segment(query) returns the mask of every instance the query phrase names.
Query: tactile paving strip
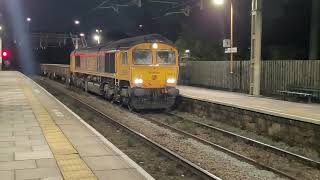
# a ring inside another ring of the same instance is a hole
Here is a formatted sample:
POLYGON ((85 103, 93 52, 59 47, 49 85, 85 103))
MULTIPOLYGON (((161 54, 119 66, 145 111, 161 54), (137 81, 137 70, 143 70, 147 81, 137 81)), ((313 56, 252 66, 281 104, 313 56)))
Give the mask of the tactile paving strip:
POLYGON ((97 178, 86 164, 80 157, 77 152, 69 141, 60 129, 55 123, 47 111, 42 105, 38 99, 36 98, 32 92, 32 90, 22 79, 18 79, 19 83, 22 88, 24 93, 29 101, 35 116, 39 123, 43 133, 49 145, 51 150, 53 153, 64 179, 69 180, 78 180, 82 179, 89 180, 96 180, 97 178))

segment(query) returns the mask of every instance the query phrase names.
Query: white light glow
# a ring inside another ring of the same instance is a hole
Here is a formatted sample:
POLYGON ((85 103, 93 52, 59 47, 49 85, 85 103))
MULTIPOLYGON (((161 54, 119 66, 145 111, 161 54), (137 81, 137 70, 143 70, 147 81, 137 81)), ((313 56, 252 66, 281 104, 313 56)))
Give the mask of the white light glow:
POLYGON ((29 16, 26 20, 29 22, 33 21, 32 20, 29 16))
POLYGON ((2 26, 0 26, 0 32, 2 30, 2 26))
POLYGON ((84 37, 86 35, 84 33, 80 33, 80 37, 84 37))
POLYGON ((158 44, 157 43, 153 43, 152 46, 153 49, 158 49, 158 44))
POLYGON ((79 20, 75 20, 74 22, 77 26, 78 24, 79 26, 80 22, 79 20))
POLYGON ((190 53, 190 50, 188 49, 184 51, 186 52, 184 53, 190 53))
POLYGON ((138 78, 134 80, 135 84, 138 85, 143 83, 143 79, 139 78, 138 78))
POLYGON ((216 5, 223 5, 224 4, 224 0, 213 0, 213 3, 216 5))
POLYGON ((98 35, 94 35, 94 40, 98 41, 99 39, 100 41, 100 36, 98 35))
POLYGON ((176 79, 172 78, 168 78, 170 79, 167 79, 167 83, 169 84, 173 84, 176 83, 176 79))

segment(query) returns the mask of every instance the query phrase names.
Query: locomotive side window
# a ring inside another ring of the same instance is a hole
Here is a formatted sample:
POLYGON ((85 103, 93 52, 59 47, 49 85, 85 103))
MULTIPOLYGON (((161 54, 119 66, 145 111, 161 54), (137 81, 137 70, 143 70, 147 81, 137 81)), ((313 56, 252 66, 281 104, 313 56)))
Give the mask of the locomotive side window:
POLYGON ((157 61, 157 63, 160 64, 166 64, 171 65, 176 63, 176 56, 174 51, 168 50, 158 50, 157 53, 157 57, 156 55, 157 61))
POLYGON ((75 66, 76 68, 80 68, 80 56, 75 56, 75 66))
POLYGON ((147 65, 152 64, 152 51, 147 49, 135 49, 133 52, 133 63, 137 65, 147 65))
POLYGON ((105 56, 105 72, 111 73, 115 73, 115 53, 106 53, 105 56))
POLYGON ((127 52, 121 52, 122 64, 124 65, 128 64, 128 57, 127 52))

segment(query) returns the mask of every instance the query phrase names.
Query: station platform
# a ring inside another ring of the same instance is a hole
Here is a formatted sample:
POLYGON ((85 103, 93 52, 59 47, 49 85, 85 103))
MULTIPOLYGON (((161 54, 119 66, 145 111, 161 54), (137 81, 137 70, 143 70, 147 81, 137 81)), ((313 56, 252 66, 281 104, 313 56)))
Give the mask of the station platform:
POLYGON ((83 179, 136 180, 153 179, 150 175, 106 139, 60 102, 30 79, 18 72, 10 71, 0 71, 0 180, 45 179, 45 180, 68 179, 78 180, 83 179))
POLYGON ((296 120, 315 124, 320 125, 320 105, 316 104, 308 104, 292 102, 277 100, 264 97, 255 97, 245 94, 230 92, 208 89, 196 87, 186 86, 178 86, 181 95, 188 98, 201 100, 227 106, 243 109, 275 116, 296 120))

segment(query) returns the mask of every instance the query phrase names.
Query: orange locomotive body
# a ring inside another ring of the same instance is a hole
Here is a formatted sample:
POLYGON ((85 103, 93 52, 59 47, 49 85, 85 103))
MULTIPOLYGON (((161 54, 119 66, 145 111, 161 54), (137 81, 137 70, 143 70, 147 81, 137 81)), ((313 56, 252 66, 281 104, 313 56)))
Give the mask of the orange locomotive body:
POLYGON ((176 88, 179 71, 178 60, 178 51, 170 41, 160 35, 154 34, 124 39, 95 47, 76 50, 70 54, 70 73, 67 75, 62 75, 67 82, 91 92, 104 96, 106 99, 116 101, 135 109, 139 110, 144 109, 166 109, 172 107, 179 92, 176 88))

